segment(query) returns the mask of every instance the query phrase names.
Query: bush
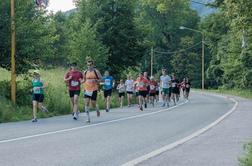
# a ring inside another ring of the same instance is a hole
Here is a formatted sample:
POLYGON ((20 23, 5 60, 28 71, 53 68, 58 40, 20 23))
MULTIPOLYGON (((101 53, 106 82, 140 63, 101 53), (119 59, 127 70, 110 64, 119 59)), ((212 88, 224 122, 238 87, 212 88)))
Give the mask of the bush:
POLYGON ((244 148, 247 152, 246 156, 242 158, 239 159, 240 163, 240 166, 252 166, 252 142, 249 143, 244 146, 244 148))

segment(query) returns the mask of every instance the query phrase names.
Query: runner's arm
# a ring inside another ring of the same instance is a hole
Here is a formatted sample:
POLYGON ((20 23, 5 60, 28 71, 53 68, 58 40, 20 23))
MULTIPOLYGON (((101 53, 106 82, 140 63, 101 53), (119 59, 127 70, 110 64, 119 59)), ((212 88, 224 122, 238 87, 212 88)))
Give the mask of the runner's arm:
POLYGON ((64 80, 65 82, 71 80, 72 78, 72 76, 69 76, 67 72, 64 76, 64 80))
POLYGON ((48 83, 47 83, 42 80, 41 81, 43 85, 41 88, 43 89, 47 87, 48 87, 48 83))
POLYGON ((98 77, 97 80, 97 82, 101 82, 102 80, 102 76, 99 70, 95 69, 98 77))

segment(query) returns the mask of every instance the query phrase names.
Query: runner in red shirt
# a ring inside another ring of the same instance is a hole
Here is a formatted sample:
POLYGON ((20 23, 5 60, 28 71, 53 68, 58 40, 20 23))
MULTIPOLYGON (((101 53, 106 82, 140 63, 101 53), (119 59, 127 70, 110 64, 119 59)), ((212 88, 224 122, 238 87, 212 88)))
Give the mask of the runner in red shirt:
POLYGON ((69 95, 70 97, 73 110, 73 119, 76 120, 78 119, 78 113, 79 115, 78 106, 78 96, 79 98, 81 87, 80 89, 81 83, 82 78, 83 80, 83 76, 81 72, 77 70, 77 65, 78 64, 75 63, 71 64, 71 68, 70 71, 67 72, 64 77, 64 80, 67 84, 69 91, 69 95))
POLYGON ((139 73, 139 76, 136 81, 137 83, 138 90, 139 92, 139 97, 138 95, 139 101, 139 107, 142 112, 143 110, 143 101, 147 107, 146 99, 145 101, 145 99, 147 95, 148 91, 147 90, 147 86, 149 85, 149 81, 143 76, 143 73, 139 73))
POLYGON ((149 85, 150 89, 149 94, 151 103, 153 106, 154 108, 154 101, 156 94, 156 92, 157 82, 155 81, 153 76, 151 76, 150 79, 149 85))

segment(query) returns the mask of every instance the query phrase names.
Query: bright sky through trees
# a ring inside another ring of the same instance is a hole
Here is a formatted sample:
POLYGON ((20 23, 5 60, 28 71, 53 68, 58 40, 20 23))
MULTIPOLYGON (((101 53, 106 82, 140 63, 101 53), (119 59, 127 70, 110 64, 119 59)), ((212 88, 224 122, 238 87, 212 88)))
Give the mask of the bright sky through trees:
POLYGON ((49 11, 53 11, 54 13, 60 10, 63 11, 65 11, 75 8, 73 1, 74 0, 49 0, 49 4, 48 9, 49 11))

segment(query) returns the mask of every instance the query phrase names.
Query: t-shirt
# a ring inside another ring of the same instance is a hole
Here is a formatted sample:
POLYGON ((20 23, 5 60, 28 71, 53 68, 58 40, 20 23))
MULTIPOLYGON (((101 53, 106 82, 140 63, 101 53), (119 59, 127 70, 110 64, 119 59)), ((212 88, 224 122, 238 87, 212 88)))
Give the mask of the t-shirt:
POLYGON ((171 77, 167 75, 163 76, 163 74, 160 78, 161 82, 161 86, 160 84, 161 88, 170 88, 170 85, 169 84, 171 80, 171 77))
POLYGON ((109 90, 113 88, 113 77, 111 76, 106 76, 101 79, 104 81, 103 89, 105 90, 109 90))
POLYGON ((150 81, 149 84, 150 89, 150 93, 156 93, 156 89, 157 85, 156 81, 150 81))
POLYGON ((183 80, 183 82, 181 82, 181 88, 184 89, 185 89, 185 85, 186 87, 185 83, 186 84, 183 80))
POLYGON ((180 82, 176 79, 173 79, 171 82, 171 87, 174 88, 178 88, 178 84, 180 82))
POLYGON ((144 77, 138 77, 137 79, 137 83, 138 91, 147 91, 147 87, 149 83, 149 81, 144 77))
POLYGON ((125 86, 125 84, 119 84, 117 87, 118 92, 120 93, 124 93, 126 89, 125 86))
POLYGON ((79 90, 80 90, 80 86, 81 84, 80 79, 83 79, 83 74, 79 71, 70 71, 66 74, 66 78, 69 78, 67 77, 72 76, 72 79, 69 80, 68 85, 70 91, 79 90))
POLYGON ((133 92, 134 90, 134 80, 126 80, 125 83, 127 93, 128 92, 133 92))

